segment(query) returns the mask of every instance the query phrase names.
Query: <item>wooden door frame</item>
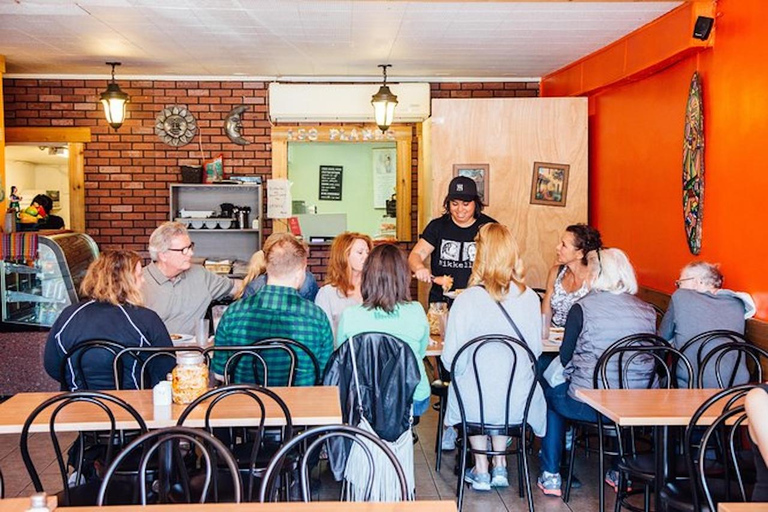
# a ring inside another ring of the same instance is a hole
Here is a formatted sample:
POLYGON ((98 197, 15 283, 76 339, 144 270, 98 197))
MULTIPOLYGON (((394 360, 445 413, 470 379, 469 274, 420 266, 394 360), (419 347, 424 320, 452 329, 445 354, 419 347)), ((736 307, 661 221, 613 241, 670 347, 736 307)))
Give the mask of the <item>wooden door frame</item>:
MULTIPOLYGON (((334 125, 272 126, 271 131, 272 155, 272 179, 286 179, 288 174, 288 142, 300 142, 304 143, 323 142, 357 143, 364 142, 395 142, 397 154, 396 171, 397 222, 396 235, 398 241, 407 242, 412 240, 411 228, 412 138, 412 127, 408 125, 394 125, 389 128, 385 136, 381 136, 380 130, 374 125, 347 123, 334 125)), ((287 231, 287 226, 283 223, 273 222, 273 232, 287 231)))
MULTIPOLYGON (((5 144, 54 143, 68 145, 69 153, 70 220, 68 228, 78 232, 85 232, 84 161, 84 144, 91 141, 91 129, 86 127, 79 128, 15 127, 5 129, 5 144)), ((3 166, 3 180, 5 177, 5 170, 3 166)))

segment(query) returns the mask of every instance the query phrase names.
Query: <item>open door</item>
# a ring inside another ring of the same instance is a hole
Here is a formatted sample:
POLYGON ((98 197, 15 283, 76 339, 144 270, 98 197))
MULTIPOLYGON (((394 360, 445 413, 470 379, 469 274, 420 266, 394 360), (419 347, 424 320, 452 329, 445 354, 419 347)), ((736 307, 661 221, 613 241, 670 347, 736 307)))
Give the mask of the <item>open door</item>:
MULTIPOLYGON (((70 221, 66 228, 83 233, 85 229, 84 169, 84 144, 91 141, 90 128, 38 128, 16 127, 6 129, 6 144, 10 145, 15 144, 66 145, 69 152, 69 158, 68 167, 69 175, 70 221)), ((3 167, 3 183, 8 189, 10 184, 5 183, 5 167, 3 167)))

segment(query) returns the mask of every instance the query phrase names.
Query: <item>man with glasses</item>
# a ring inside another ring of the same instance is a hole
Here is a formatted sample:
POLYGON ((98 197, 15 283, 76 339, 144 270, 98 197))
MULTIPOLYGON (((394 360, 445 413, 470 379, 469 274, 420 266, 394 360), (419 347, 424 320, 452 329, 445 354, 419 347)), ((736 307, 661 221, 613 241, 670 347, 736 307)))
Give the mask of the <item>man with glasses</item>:
MULTIPOLYGON (((743 334, 745 330, 745 321, 755 314, 756 307, 750 294, 723 289, 723 276, 717 265, 702 261, 695 261, 685 266, 675 284, 678 290, 673 293, 666 311, 659 327, 659 335, 670 341, 676 348, 681 349, 691 338, 706 332, 716 330, 728 330, 743 334)), ((747 383, 749 377, 746 361, 735 353, 724 355, 720 364, 720 375, 730 375, 737 363, 739 364, 733 384, 747 383)), ((718 338, 708 342, 703 352, 699 354, 701 341, 686 348, 685 352, 693 366, 695 376, 698 372, 698 364, 710 351, 732 339, 718 338)), ((708 364, 701 387, 717 389, 716 364, 708 364)), ((683 386, 687 384, 687 373, 679 366, 678 371, 679 384, 683 386)))
POLYGON ((177 222, 164 222, 151 235, 148 248, 152 262, 144 268, 144 285, 142 290, 146 307, 155 311, 165 323, 169 333, 195 335, 197 321, 203 318, 211 302, 232 294, 235 282, 226 277, 217 275, 198 265, 193 265, 191 261, 194 254, 194 245, 191 241, 185 226, 177 222))

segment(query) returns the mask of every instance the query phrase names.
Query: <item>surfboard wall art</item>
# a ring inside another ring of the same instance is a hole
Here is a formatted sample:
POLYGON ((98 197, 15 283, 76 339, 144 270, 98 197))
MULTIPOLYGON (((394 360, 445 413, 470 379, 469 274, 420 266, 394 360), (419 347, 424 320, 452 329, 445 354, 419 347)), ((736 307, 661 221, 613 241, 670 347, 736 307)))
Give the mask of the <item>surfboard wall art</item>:
POLYGON ((692 254, 698 255, 701 249, 704 185, 704 125, 701 81, 697 71, 695 72, 691 80, 687 102, 684 135, 683 162, 683 209, 686 237, 689 249, 692 254))

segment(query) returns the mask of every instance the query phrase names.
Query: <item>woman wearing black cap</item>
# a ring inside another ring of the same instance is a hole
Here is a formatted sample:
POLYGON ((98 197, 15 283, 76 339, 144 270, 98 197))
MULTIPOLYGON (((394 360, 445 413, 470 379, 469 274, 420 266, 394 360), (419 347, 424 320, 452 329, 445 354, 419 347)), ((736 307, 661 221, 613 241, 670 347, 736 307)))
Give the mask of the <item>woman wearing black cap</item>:
POLYGON ((452 179, 449 185, 449 190, 443 204, 445 213, 427 225, 418 242, 409 255, 409 265, 416 278, 423 282, 433 282, 429 297, 429 302, 444 302, 443 289, 435 279, 444 276, 453 277, 453 290, 466 288, 475 256, 475 238, 481 225, 497 221, 482 213, 483 206, 477 193, 476 183, 471 178, 459 176, 452 179), (424 263, 430 257, 429 269, 424 263))

